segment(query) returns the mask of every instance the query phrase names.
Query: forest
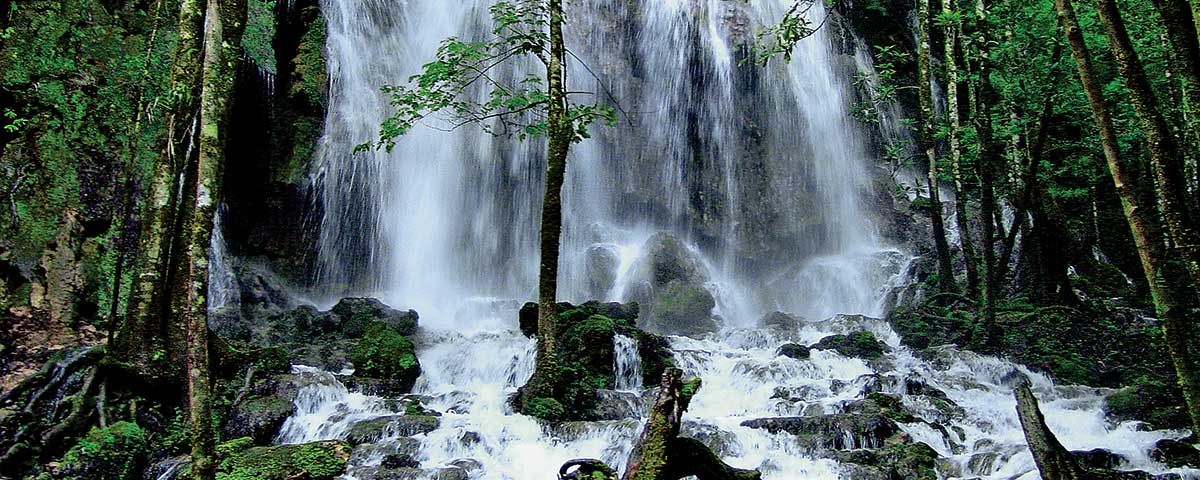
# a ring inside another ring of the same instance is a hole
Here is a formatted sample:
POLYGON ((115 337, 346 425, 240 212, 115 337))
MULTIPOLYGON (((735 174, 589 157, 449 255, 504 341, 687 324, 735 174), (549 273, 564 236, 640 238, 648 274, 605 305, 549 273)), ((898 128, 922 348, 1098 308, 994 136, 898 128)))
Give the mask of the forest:
POLYGON ((1200 0, 0 0, 0 480, 535 480, 869 480, 1200 479, 1200 0))

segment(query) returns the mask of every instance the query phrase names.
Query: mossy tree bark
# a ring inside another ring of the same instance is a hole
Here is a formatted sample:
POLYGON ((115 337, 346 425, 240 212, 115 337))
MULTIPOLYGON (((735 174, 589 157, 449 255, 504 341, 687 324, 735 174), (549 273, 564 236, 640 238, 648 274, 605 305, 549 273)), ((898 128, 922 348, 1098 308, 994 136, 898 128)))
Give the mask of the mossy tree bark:
POLYGON ((224 161, 224 131, 227 124, 237 66, 241 58, 240 46, 247 13, 246 0, 207 0, 205 28, 198 155, 188 174, 195 177, 195 190, 188 228, 184 230, 186 256, 182 261, 178 282, 185 287, 182 302, 188 342, 187 377, 190 432, 192 436, 192 474, 196 480, 210 480, 215 477, 214 434, 212 422, 212 385, 208 343, 207 300, 210 248, 216 211, 220 196, 221 177, 224 161))
MULTIPOLYGON (((962 123, 959 98, 959 22, 955 20, 946 23, 944 30, 944 62, 947 73, 946 91, 947 99, 947 112, 949 119, 949 148, 951 157, 952 173, 955 196, 955 212, 963 258, 967 275, 967 295, 975 299, 979 291, 979 277, 973 241, 971 237, 967 209, 968 198, 964 188, 961 144, 962 132, 962 123)), ((943 12, 953 12, 955 8, 954 0, 942 0, 943 12)))
POLYGON ((1054 0, 1060 23, 1071 48, 1080 80, 1096 121, 1103 151, 1127 220, 1131 229, 1145 277, 1150 289, 1156 312, 1161 322, 1167 344, 1194 428, 1200 432, 1200 375, 1188 345, 1192 327, 1184 295, 1169 281, 1167 253, 1153 203, 1147 205, 1134 189, 1135 175, 1121 160, 1113 119, 1106 106, 1102 89, 1095 76, 1092 61, 1070 0, 1054 0))
POLYGON ((550 49, 549 57, 544 59, 547 68, 548 108, 547 166, 539 236, 540 242, 540 264, 538 286, 538 346, 535 372, 523 394, 530 398, 549 396, 553 387, 558 381, 558 373, 556 348, 557 318, 556 293, 562 222, 562 191, 570 146, 573 140, 573 125, 568 117, 565 84, 565 49, 563 33, 564 14, 562 0, 549 0, 547 4, 550 49))
POLYGON ((998 283, 994 243, 996 230, 994 219, 997 209, 995 194, 995 173, 999 151, 994 142, 992 127, 992 108, 995 103, 996 92, 990 81, 990 34, 988 24, 988 7, 985 0, 975 0, 976 25, 973 42, 973 75, 976 84, 970 88, 974 108, 972 120, 976 135, 977 148, 975 166, 981 193, 981 232, 980 245, 982 252, 981 272, 982 290, 979 305, 979 324, 971 342, 978 348, 990 349, 994 347, 999 335, 996 327, 995 306, 999 287, 998 283))
POLYGON ((679 437, 682 417, 700 386, 700 379, 682 380, 682 371, 676 368, 669 368, 664 371, 657 399, 652 407, 646 424, 628 459, 626 470, 621 480, 676 480, 690 476, 695 476, 702 480, 752 480, 761 478, 759 471, 734 468, 726 464, 701 443, 693 439, 679 437))
POLYGON ((134 265, 134 280, 125 319, 116 337, 110 353, 118 360, 147 373, 150 362, 156 358, 165 360, 167 365, 182 365, 182 348, 171 348, 168 309, 170 271, 179 203, 176 193, 180 190, 181 174, 196 143, 201 66, 203 62, 204 6, 200 0, 182 0, 179 12, 179 25, 170 76, 170 106, 164 117, 166 138, 153 167, 142 211, 142 223, 134 265))
MULTIPOLYGON (((1099 17, 1108 37, 1111 49, 1141 125, 1145 142, 1153 168, 1157 194, 1161 210, 1176 252, 1191 275, 1193 289, 1200 289, 1200 236, 1188 200, 1183 156, 1176 138, 1171 133, 1166 119, 1160 110, 1154 89, 1132 44, 1123 19, 1115 0, 1096 0, 1099 17)), ((1184 41, 1194 43, 1194 38, 1184 41)))
MULTIPOLYGON (((1200 197, 1200 185, 1193 182, 1189 188, 1187 181, 1195 182, 1200 171, 1197 163, 1200 159, 1200 43, 1193 16, 1193 12, 1189 9, 1188 0, 1152 0, 1153 5, 1159 13, 1171 47, 1172 58, 1178 67, 1180 88, 1184 104, 1181 110, 1184 118, 1182 133, 1175 127, 1173 134, 1179 144, 1189 148, 1183 148, 1184 157, 1194 170, 1191 178, 1185 182, 1184 188, 1193 192, 1193 197, 1200 197)), ((1193 209, 1200 208, 1200 198, 1195 198, 1190 205, 1193 209)))
POLYGON ((930 16, 931 0, 918 0, 919 39, 918 52, 918 83, 920 120, 918 136, 919 149, 925 154, 928 165, 929 207, 938 264, 939 286, 944 290, 954 290, 956 287, 943 218, 943 208, 938 188, 938 159, 934 142, 935 116, 932 93, 931 46, 932 20, 930 16))

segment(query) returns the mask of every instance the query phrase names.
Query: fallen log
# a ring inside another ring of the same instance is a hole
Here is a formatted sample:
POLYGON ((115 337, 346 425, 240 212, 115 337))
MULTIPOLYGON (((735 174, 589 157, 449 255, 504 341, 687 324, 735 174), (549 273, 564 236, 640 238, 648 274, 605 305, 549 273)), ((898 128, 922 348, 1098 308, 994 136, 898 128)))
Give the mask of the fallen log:
MULTIPOLYGON (((669 368, 664 371, 657 398, 650 411, 648 420, 626 463, 627 467, 621 480, 677 480, 694 475, 700 480, 757 480, 762 477, 758 471, 741 469, 726 464, 704 444, 695 439, 679 437, 682 417, 701 384, 699 378, 683 381, 681 369, 669 368)), ((560 468, 559 476, 563 479, 578 478, 589 478, 582 475, 583 470, 602 473, 605 478, 615 478, 615 472, 598 460, 577 459, 569 461, 560 468), (568 469, 579 465, 578 470, 567 474, 568 469), (597 465, 604 466, 607 470, 600 469, 597 465)))

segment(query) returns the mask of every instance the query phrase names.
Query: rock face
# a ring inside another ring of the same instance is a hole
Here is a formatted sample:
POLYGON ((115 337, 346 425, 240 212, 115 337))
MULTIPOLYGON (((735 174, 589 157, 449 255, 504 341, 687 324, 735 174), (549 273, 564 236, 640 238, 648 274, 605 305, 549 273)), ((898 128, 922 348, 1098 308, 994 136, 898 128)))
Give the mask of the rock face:
POLYGON ((635 277, 641 280, 631 294, 631 299, 649 307, 643 327, 650 332, 668 335, 700 336, 716 331, 719 327, 717 319, 711 313, 716 304, 715 299, 704 285, 708 280, 703 265, 696 254, 689 249, 682 241, 670 234, 660 233, 651 237, 643 247, 646 252, 635 268, 635 277))

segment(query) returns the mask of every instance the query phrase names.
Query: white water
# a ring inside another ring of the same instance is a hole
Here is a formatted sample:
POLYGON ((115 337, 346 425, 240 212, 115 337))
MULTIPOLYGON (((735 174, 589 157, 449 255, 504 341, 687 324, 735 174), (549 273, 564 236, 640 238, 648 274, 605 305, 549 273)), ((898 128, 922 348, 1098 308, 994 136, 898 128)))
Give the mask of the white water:
MULTIPOLYGON (((912 437, 928 443, 966 476, 992 479, 1037 478, 1015 415, 1009 382, 1016 371, 1031 375, 1051 426, 1069 448, 1106 448, 1128 456, 1131 468, 1164 471, 1145 454, 1155 440, 1182 433, 1139 431, 1134 424, 1108 425, 1100 409, 1104 391, 1054 384, 1002 360, 945 350, 934 362, 916 358, 884 322, 834 314, 882 315, 891 289, 903 285, 911 257, 875 235, 874 212, 863 202, 874 177, 863 136, 849 117, 849 65, 864 65, 863 55, 838 55, 826 29, 800 43, 791 62, 760 69, 739 63, 738 55, 756 26, 777 20, 791 3, 783 0, 647 0, 642 2, 574 1, 567 44, 580 59, 570 67, 571 90, 588 90, 622 103, 622 124, 573 147, 564 200, 565 222, 560 285, 565 299, 623 300, 637 283, 646 240, 659 231, 681 237, 704 270, 725 328, 706 339, 671 338, 678 365, 705 381, 687 416, 688 432, 722 437, 720 453, 733 466, 760 468, 768 479, 837 479, 841 466, 801 450, 792 437, 739 426, 744 419, 837 412, 879 376, 882 390, 905 395, 905 380, 918 380, 942 390, 965 411, 961 417, 945 418, 918 395, 903 396, 925 419, 961 429, 963 437, 948 438, 923 422, 903 426, 912 437), (814 343, 824 336, 859 328, 871 329, 894 350, 878 368, 822 350, 802 361, 774 355, 782 342, 814 343), (585 265, 589 249, 603 249, 616 257, 611 285, 590 296, 585 265), (784 310, 808 320, 795 332, 774 332, 757 328, 761 313, 784 310)), ((449 133, 422 127, 399 140, 395 150, 350 154, 355 145, 373 140, 389 109, 379 86, 402 82, 428 60, 440 40, 454 34, 473 39, 488 30, 485 0, 324 0, 331 82, 330 110, 313 178, 323 207, 319 277, 331 300, 347 293, 375 294, 396 308, 415 308, 422 316, 417 350, 424 370, 415 392, 442 415, 439 429, 415 436, 421 468, 434 469, 466 457, 480 463, 472 478, 545 479, 569 458, 595 457, 621 468, 641 424, 634 419, 550 427, 509 411, 505 401, 532 373, 534 343, 516 332, 516 305, 534 295, 542 155, 540 143, 494 138, 468 127, 449 133)), ((297 368, 315 381, 297 399, 299 413, 284 426, 278 441, 289 443, 344 437, 355 421, 403 413, 397 403, 349 391, 333 374, 297 368)), ((635 348, 627 337, 616 338, 618 390, 641 391, 635 348)), ((354 456, 349 479, 383 460, 378 450, 354 456)), ((403 440, 393 431, 380 443, 397 448, 403 440)), ((810 12, 815 24, 826 15, 820 2, 810 12)), ((501 75, 513 76, 531 67, 516 63, 501 75)))

